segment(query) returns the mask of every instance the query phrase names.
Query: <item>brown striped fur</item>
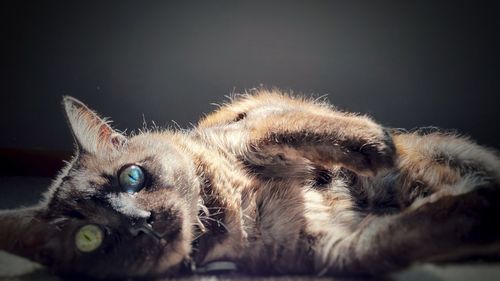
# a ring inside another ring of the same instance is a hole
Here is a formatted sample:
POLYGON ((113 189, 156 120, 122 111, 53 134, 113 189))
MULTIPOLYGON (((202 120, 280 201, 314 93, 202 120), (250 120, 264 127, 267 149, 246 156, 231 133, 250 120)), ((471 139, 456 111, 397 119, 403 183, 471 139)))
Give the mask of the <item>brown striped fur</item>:
POLYGON ((78 147, 75 157, 61 172, 38 206, 0 213, 0 248, 36 260, 63 274, 82 274, 100 278, 168 275, 177 275, 186 262, 201 265, 220 260, 234 261, 241 272, 252 274, 377 274, 391 272, 417 262, 450 261, 481 256, 498 257, 500 247, 500 226, 497 222, 500 212, 500 161, 495 151, 484 148, 463 137, 438 132, 427 134, 391 132, 365 116, 338 111, 326 102, 287 95, 277 91, 257 90, 249 94, 238 96, 201 120, 194 129, 187 131, 146 131, 128 137, 113 130, 106 122, 77 100, 66 97, 63 104, 78 147), (74 248, 72 235, 77 227, 86 223, 102 224, 108 231, 105 246, 92 253, 80 253, 74 248), (125 194, 116 187, 116 174, 121 167, 131 163, 142 165, 149 174, 148 186, 134 195, 125 194), (165 238, 161 243, 144 235, 132 236, 124 230, 129 225, 148 223, 165 238))

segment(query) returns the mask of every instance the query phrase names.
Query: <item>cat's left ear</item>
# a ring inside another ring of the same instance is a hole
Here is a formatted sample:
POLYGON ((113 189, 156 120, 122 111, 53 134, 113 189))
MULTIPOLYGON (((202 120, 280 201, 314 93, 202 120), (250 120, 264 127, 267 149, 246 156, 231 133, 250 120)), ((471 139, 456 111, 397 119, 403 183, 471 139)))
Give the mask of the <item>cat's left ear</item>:
POLYGON ((49 222, 45 215, 46 207, 41 205, 13 210, 0 210, 0 250, 24 257, 43 264, 49 266, 57 259, 61 257, 64 249, 60 243, 63 233, 57 226, 49 222))
POLYGON ((118 150, 123 147, 127 140, 125 136, 113 130, 106 120, 101 118, 84 104, 75 98, 68 96, 63 96, 63 104, 67 118, 76 142, 78 146, 79 151, 94 154, 99 154, 104 152, 108 153, 114 150, 118 150))

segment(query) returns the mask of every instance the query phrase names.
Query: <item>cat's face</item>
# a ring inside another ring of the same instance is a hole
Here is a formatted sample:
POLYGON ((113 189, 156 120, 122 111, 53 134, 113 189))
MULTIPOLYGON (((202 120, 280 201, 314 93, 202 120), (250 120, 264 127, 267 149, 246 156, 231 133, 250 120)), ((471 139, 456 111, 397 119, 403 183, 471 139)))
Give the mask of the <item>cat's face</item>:
POLYGON ((155 133, 146 133, 128 138, 114 131, 101 119, 81 103, 71 98, 66 98, 64 103, 69 122, 79 147, 79 153, 65 169, 46 195, 47 199, 47 208, 39 212, 38 219, 46 225, 33 234, 43 241, 38 259, 60 272, 80 273, 100 277, 141 276, 145 275, 167 273, 175 270, 189 254, 198 212, 199 185, 192 161, 182 152, 168 141, 168 135, 155 133))

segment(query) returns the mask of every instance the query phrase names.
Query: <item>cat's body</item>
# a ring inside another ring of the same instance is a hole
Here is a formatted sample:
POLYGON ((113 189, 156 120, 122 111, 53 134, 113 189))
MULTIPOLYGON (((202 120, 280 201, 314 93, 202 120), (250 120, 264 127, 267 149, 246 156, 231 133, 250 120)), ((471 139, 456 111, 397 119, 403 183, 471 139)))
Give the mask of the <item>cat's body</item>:
POLYGON ((265 91, 241 97, 200 121, 197 127, 189 131, 159 131, 145 132, 129 138, 117 133, 82 104, 71 98, 65 98, 66 112, 80 151, 54 183, 42 204, 30 209, 4 212, 0 217, 3 228, 0 237, 0 248, 37 260, 63 273, 81 273, 99 277, 175 274, 188 262, 201 266, 217 261, 233 261, 241 272, 260 274, 378 274, 400 269, 414 262, 448 261, 479 256, 500 256, 500 224, 496 223, 500 214, 500 161, 495 153, 459 137, 438 133, 425 134, 394 132, 390 133, 366 117, 336 111, 326 104, 265 91), (105 230, 104 243, 96 250, 86 254, 74 249, 74 232, 87 223, 98 225, 105 230), (121 170, 129 164, 141 166, 146 174, 145 187, 132 194, 125 193, 117 181, 121 170))

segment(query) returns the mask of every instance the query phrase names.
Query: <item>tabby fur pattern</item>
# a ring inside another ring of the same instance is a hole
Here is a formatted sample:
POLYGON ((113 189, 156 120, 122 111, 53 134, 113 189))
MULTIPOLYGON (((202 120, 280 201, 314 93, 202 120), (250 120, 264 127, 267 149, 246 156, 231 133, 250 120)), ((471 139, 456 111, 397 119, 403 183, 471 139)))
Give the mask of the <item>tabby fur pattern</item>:
POLYGON ((386 129, 366 116, 339 111, 325 101, 293 96, 276 91, 259 89, 232 99, 189 130, 146 130, 129 137, 116 131, 103 119, 78 100, 65 96, 63 106, 77 146, 75 154, 36 206, 0 212, 0 249, 35 260, 59 274, 74 274, 103 278, 164 276, 181 274, 188 264, 202 266, 215 261, 233 261, 241 273, 263 275, 286 274, 342 275, 372 275, 389 273, 421 262, 445 262, 482 257, 500 257, 500 161, 496 151, 482 147, 464 137, 440 132, 421 133, 386 129), (103 245, 95 252, 83 253, 74 248, 74 235, 76 228, 89 223, 100 225, 107 230, 103 245), (122 192, 116 184, 118 170, 126 164, 138 164, 147 171, 148 185, 133 195, 122 192), (158 241, 143 233, 131 233, 129 228, 146 224, 164 238, 158 241))

